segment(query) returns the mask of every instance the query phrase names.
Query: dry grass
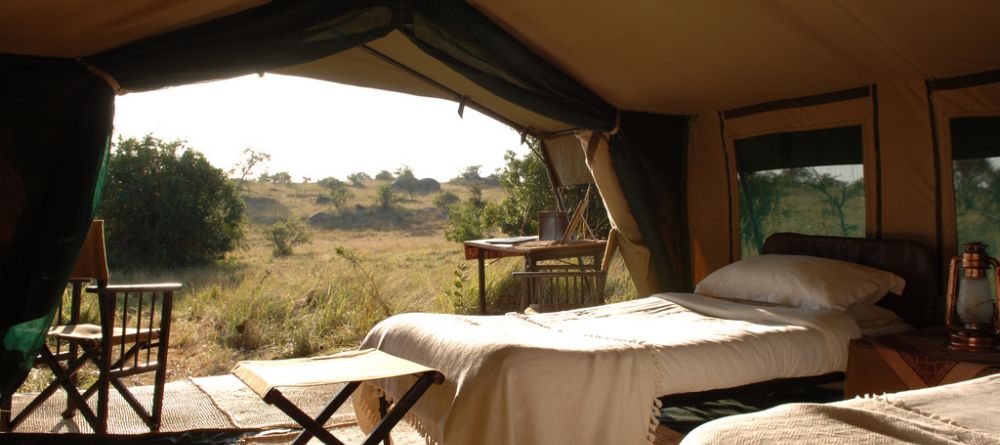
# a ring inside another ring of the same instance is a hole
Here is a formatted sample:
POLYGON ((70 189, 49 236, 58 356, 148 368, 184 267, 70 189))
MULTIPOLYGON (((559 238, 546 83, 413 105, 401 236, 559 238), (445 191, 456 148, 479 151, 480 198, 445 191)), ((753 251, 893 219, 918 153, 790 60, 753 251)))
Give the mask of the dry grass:
MULTIPOLYGON (((175 297, 168 380, 227 373, 237 360, 299 357, 355 348, 374 324, 390 315, 407 312, 477 313, 478 307, 475 261, 465 260, 461 245, 443 239, 444 222, 439 219, 430 219, 401 230, 311 230, 311 243, 296 247, 292 256, 275 257, 262 232, 266 224, 250 222, 244 249, 233 253, 224 263, 209 267, 112 275, 113 283, 179 281, 185 286, 175 297)), ((274 185, 250 183, 249 196, 272 199, 296 219, 321 211, 332 211, 329 206, 315 203, 323 187, 313 184, 274 185)), ((523 267, 521 258, 508 258, 491 263, 487 268, 488 311, 494 314, 514 310, 519 290, 510 273, 523 267)), ((635 291, 620 259, 614 260, 605 293, 612 302, 635 296, 635 291)), ((375 183, 363 189, 357 189, 350 205, 374 203, 375 183)), ((401 202, 402 212, 431 207, 432 195, 401 202)), ((465 188, 445 184, 444 188, 467 199, 465 188)), ((46 379, 37 375, 25 388, 30 390, 46 379)), ((500 192, 496 188, 484 190, 484 195, 495 198, 500 192)), ((251 213, 251 222, 263 218, 258 208, 258 214, 251 213)))

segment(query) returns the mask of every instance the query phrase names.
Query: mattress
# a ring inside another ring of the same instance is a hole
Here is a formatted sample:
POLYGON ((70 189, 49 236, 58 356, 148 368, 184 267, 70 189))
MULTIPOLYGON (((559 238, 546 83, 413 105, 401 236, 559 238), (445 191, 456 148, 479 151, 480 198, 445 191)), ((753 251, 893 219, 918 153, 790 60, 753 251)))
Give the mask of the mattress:
MULTIPOLYGON (((445 384, 431 388, 413 409, 411 418, 431 442, 512 444, 521 443, 643 443, 647 437, 656 396, 729 387, 778 378, 818 375, 846 369, 848 340, 861 336, 853 319, 842 313, 738 304, 692 294, 661 294, 637 300, 564 312, 534 315, 462 316, 436 314, 404 314, 386 319, 373 328, 362 344, 438 369, 446 376, 445 384)), ((360 419, 373 419, 376 392, 369 384, 354 400, 360 419)), ((408 381, 376 382, 392 398, 399 398, 408 381)))
POLYGON ((567 333, 613 338, 640 343, 651 352, 656 395, 660 396, 733 387, 780 378, 805 377, 845 371, 847 362, 847 345, 851 339, 859 338, 861 333, 851 316, 839 312, 758 305, 732 302, 695 294, 665 293, 642 299, 587 310, 562 312, 533 316, 536 322, 567 333))

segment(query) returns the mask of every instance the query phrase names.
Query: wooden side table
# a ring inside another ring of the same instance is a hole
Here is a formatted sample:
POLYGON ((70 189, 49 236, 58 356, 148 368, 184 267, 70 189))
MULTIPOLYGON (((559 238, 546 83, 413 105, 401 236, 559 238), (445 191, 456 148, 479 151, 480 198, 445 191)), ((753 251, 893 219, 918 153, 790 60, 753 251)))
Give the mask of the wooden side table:
POLYGON ((538 237, 499 238, 464 241, 465 256, 467 260, 478 259, 479 308, 480 314, 486 315, 485 288, 485 260, 490 259, 514 256, 523 256, 525 260, 525 272, 537 271, 538 262, 548 260, 579 257, 584 258, 591 258, 591 264, 597 268, 601 265, 607 244, 606 240, 575 240, 563 243, 551 240, 538 240, 538 237))
POLYGON ((845 383, 845 399, 866 394, 880 394, 947 384, 995 373, 1000 373, 1000 352, 980 353, 949 350, 947 328, 940 326, 900 334, 878 337, 867 337, 852 341, 849 347, 849 355, 845 383))

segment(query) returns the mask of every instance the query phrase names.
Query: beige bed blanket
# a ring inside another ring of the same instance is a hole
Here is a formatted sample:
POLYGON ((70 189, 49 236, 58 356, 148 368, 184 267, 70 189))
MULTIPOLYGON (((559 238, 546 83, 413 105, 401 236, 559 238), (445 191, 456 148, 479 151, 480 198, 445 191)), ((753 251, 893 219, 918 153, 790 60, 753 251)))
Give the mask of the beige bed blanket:
POLYGON ((971 381, 928 389, 851 400, 829 404, 793 404, 783 405, 758 413, 723 418, 700 426, 685 437, 681 445, 708 444, 797 444, 806 443, 846 445, 853 444, 1000 444, 1000 374, 971 381))
MULTIPOLYGON (((857 335, 857 328, 848 316, 833 314, 805 314, 798 310, 750 307, 688 294, 664 294, 654 297, 591 308, 542 315, 464 316, 433 314, 405 314, 389 318, 374 327, 360 347, 378 349, 440 370, 446 377, 445 384, 432 387, 411 411, 410 419, 433 442, 450 444, 642 444, 648 441, 655 396, 716 385, 735 386, 759 373, 759 380, 800 375, 814 375, 844 368, 848 338, 857 335), (806 340, 808 356, 788 355, 789 345, 806 340)), ((361 421, 375 419, 376 388, 366 384, 354 401, 361 421)), ((398 399, 411 381, 376 381, 392 399, 398 399)))
MULTIPOLYGON (((410 413, 409 420, 433 443, 458 444, 649 444, 649 434, 656 424, 652 416, 655 400, 652 366, 648 351, 627 339, 566 333, 524 315, 490 316, 460 316, 436 314, 404 314, 389 318, 373 328, 360 347, 374 348, 437 368, 446 376, 445 383, 431 387, 410 413)), ((375 386, 365 384, 358 392, 353 402, 360 421, 374 421, 377 407, 375 386)), ((599 310, 602 317, 613 317, 616 312, 642 312, 645 306, 663 306, 663 300, 653 299, 646 305, 611 305, 599 310)), ((391 399, 398 400, 411 380, 377 381, 391 399)), ((565 312, 569 318, 592 316, 588 311, 565 312)))

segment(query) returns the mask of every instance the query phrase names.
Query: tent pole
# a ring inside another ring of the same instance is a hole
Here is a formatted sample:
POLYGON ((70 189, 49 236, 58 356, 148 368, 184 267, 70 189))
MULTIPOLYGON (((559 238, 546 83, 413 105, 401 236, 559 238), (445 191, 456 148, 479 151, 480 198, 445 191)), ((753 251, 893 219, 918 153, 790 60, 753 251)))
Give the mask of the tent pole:
POLYGON ((562 211, 566 210, 565 204, 560 192, 559 186, 562 182, 557 173, 548 155, 547 147, 544 139, 538 137, 539 145, 539 153, 537 153, 542 160, 547 170, 549 181, 556 202, 557 210, 562 211))

